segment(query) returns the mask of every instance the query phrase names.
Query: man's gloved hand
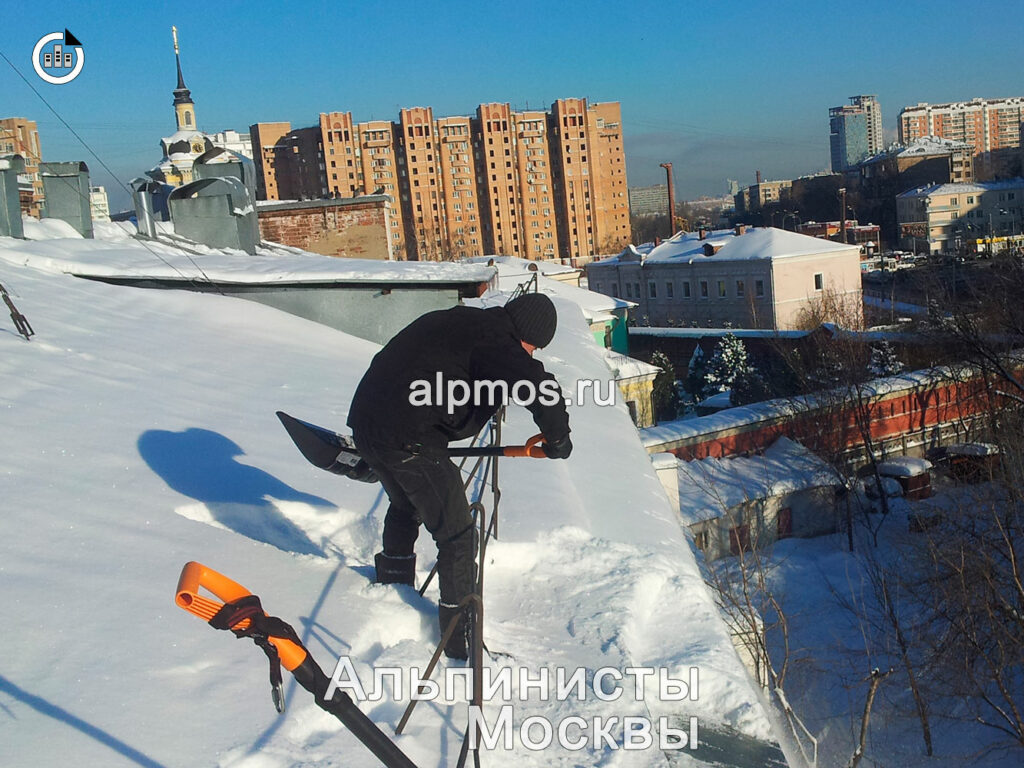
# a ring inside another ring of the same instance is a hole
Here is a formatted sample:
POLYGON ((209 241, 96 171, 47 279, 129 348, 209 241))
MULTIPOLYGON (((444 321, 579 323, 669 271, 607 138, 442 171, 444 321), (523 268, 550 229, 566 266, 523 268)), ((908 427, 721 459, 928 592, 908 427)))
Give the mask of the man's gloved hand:
POLYGON ((572 442, 567 434, 565 437, 553 443, 545 441, 543 444, 543 449, 547 457, 553 459, 564 459, 569 457, 572 451, 572 442))

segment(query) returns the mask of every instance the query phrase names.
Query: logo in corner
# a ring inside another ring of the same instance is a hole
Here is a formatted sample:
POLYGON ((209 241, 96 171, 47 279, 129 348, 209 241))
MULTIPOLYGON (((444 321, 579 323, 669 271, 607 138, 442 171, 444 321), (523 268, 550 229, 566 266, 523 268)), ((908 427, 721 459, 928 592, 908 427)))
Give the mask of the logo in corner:
POLYGON ((38 40, 33 50, 32 63, 37 75, 46 82, 57 85, 69 83, 79 75, 84 65, 84 50, 81 43, 66 27, 64 32, 49 33, 38 40))

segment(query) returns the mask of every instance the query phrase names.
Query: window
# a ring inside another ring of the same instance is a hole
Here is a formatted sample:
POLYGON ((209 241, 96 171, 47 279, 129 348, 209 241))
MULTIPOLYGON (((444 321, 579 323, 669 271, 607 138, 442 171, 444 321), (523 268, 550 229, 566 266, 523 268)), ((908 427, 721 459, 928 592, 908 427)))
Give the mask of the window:
POLYGON ((755 292, 757 297, 762 297, 765 295, 764 284, 764 280, 755 280, 755 292))
POLYGON ((685 281, 682 283, 683 293, 683 298, 691 298, 691 286, 689 281, 685 281))
POLYGON ((705 530, 694 533, 694 543, 697 548, 703 551, 707 549, 709 541, 708 532, 705 530))
POLYGON ((736 280, 736 297, 743 297, 745 294, 745 286, 743 280, 736 280))
POLYGON ((641 296, 640 285, 639 281, 634 284, 635 295, 638 300, 641 296))
POLYGON ((666 297, 672 299, 670 298, 674 298, 674 285, 671 281, 667 281, 665 285, 666 289, 666 297))
POLYGON ((717 283, 718 298, 726 298, 726 282, 723 280, 719 280, 717 283))
POLYGON ((823 273, 816 273, 814 276, 814 290, 819 291, 823 289, 823 273))
POLYGON ((656 282, 652 280, 648 284, 649 294, 649 298, 653 299, 658 297, 657 296, 656 282))
POLYGON ((702 279, 699 284, 700 286, 700 297, 704 299, 709 298, 709 290, 708 281, 702 279))
POLYGON ((625 290, 626 298, 632 298, 632 284, 627 282, 625 285, 625 290))

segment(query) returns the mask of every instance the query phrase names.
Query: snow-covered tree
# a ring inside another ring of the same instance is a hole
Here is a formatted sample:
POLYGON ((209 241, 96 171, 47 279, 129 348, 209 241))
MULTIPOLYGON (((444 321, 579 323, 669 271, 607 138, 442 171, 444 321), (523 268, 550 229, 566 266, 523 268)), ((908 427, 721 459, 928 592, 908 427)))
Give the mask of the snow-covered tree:
POLYGON ((744 405, 757 402, 761 402, 772 397, 770 386, 761 373, 755 367, 751 367, 735 375, 731 389, 730 403, 734 406, 744 405))
POLYGON ((871 347, 871 356, 868 369, 871 374, 876 377, 893 376, 903 371, 904 365, 898 358, 895 351, 886 339, 871 347))
POLYGON ((655 419, 659 421, 671 420, 677 418, 679 407, 679 397, 676 390, 675 381, 674 367, 666 354, 661 351, 657 351, 652 354, 651 364, 661 369, 659 374, 654 378, 652 394, 653 406, 655 419))
POLYGON ((688 372, 683 387, 695 402, 703 395, 705 374, 707 363, 707 359, 700 345, 696 346, 688 364, 688 372))
POLYGON ((731 389, 737 376, 747 376, 751 370, 751 366, 745 346, 742 341, 731 333, 727 333, 719 342, 711 359, 708 363, 705 375, 704 396, 707 397, 731 389))

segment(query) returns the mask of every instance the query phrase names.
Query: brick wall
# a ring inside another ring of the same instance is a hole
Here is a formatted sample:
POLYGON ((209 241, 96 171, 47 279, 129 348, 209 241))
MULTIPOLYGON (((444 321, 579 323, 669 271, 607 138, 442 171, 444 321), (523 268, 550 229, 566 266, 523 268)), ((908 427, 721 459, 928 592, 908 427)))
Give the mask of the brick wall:
POLYGON ((386 218, 387 199, 377 198, 358 202, 351 199, 310 201, 299 203, 282 203, 258 208, 259 225, 262 239, 329 256, 384 260, 389 258, 386 218))

